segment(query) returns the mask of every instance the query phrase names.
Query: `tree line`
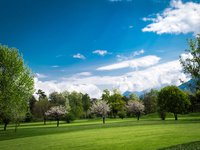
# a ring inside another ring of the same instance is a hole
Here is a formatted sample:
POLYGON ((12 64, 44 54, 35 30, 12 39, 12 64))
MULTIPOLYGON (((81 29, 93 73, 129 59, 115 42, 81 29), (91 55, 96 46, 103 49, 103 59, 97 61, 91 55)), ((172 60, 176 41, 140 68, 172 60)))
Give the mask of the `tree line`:
POLYGON ((180 63, 182 64, 184 73, 190 76, 195 82, 195 91, 191 93, 183 91, 175 86, 167 86, 158 91, 154 90, 145 93, 139 97, 133 93, 128 96, 124 96, 117 90, 110 91, 105 89, 100 99, 94 99, 89 97, 89 95, 77 92, 67 92, 67 91, 59 93, 56 91, 47 96, 42 90, 38 90, 36 94, 39 96, 37 101, 33 95, 34 91, 34 76, 24 62, 22 55, 14 48, 10 48, 6 46, 0 45, 0 122, 4 124, 4 130, 6 130, 7 125, 11 122, 15 123, 15 130, 21 121, 26 121, 26 122, 34 120, 43 120, 45 125, 47 120, 56 120, 58 126, 61 119, 69 123, 75 119, 84 118, 102 117, 103 123, 105 123, 105 117, 115 118, 118 117, 122 118, 136 116, 139 121, 141 114, 147 114, 157 112, 164 121, 167 112, 173 113, 176 121, 179 113, 200 112, 200 35, 198 35, 195 40, 189 40, 189 47, 188 51, 189 57, 185 58, 180 58, 180 63))

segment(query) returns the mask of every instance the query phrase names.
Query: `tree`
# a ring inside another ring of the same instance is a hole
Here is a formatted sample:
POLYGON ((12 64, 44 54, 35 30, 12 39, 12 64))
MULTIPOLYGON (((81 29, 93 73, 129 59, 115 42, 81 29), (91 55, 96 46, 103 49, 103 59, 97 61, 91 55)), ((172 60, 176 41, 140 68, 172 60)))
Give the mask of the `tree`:
POLYGON ((187 110, 187 108, 190 104, 190 102, 187 96, 187 94, 182 91, 177 87, 175 86, 167 86, 160 90, 159 94, 158 95, 158 104, 160 111, 169 112, 173 113, 176 121, 178 119, 177 114, 182 113, 187 110))
POLYGON ((125 103, 122 99, 123 97, 119 91, 115 89, 114 91, 113 89, 113 93, 114 94, 110 95, 107 90, 104 91, 107 92, 102 95, 102 98, 106 100, 109 105, 111 109, 110 114, 111 112, 111 117, 112 115, 115 119, 118 113, 118 111, 122 111, 124 109, 124 105, 125 103))
POLYGON ((62 116, 64 116, 67 112, 66 108, 64 106, 60 105, 61 106, 54 106, 50 108, 46 113, 45 111, 45 115, 48 116, 55 118, 55 119, 57 122, 57 128, 59 126, 59 122, 62 116))
POLYGON ((72 116, 73 114, 73 117, 78 118, 83 114, 82 98, 82 94, 74 91, 75 92, 73 92, 68 95, 69 103, 71 109, 70 112, 72 116))
POLYGON ((34 98, 33 94, 29 100, 29 108, 32 115, 34 112, 34 108, 37 101, 35 97, 34 98))
POLYGON ((103 124, 105 124, 105 119, 107 115, 110 110, 110 108, 106 101, 102 100, 97 100, 99 101, 94 102, 92 106, 91 107, 91 113, 93 113, 97 115, 100 115, 101 116, 103 120, 103 124))
POLYGON ((62 94, 63 93, 53 92, 49 95, 49 101, 53 106, 57 106, 61 105, 65 106, 66 99, 65 98, 62 94))
POLYGON ((134 114, 136 115, 137 119, 138 121, 141 115, 144 111, 144 105, 142 104, 143 103, 138 100, 133 100, 135 101, 129 101, 127 105, 127 109, 129 113, 134 114))
POLYGON ((42 117, 44 122, 44 126, 46 123, 46 117, 45 112, 50 108, 50 104, 48 100, 46 95, 45 94, 42 90, 38 90, 37 94, 39 95, 39 100, 36 102, 34 110, 34 114, 39 117, 42 117))
POLYGON ((153 89, 149 92, 145 93, 142 97, 143 102, 145 107, 145 114, 153 113, 157 111, 157 102, 158 92, 157 90, 153 90, 153 89))
POLYGON ((91 104, 91 102, 90 98, 88 94, 84 94, 82 97, 82 101, 83 109, 85 113, 85 119, 87 117, 88 109, 89 111, 91 104))
POLYGON ((5 46, 0 45, 0 119, 4 124, 4 129, 5 131, 7 126, 10 121, 15 121, 17 120, 15 116, 17 116, 24 117, 27 107, 28 100, 33 93, 34 91, 34 83, 33 76, 31 72, 27 66, 24 63, 23 57, 19 54, 18 50, 14 48, 9 48, 5 46))
POLYGON ((187 50, 185 50, 189 53, 187 55, 185 54, 180 56, 180 63, 182 64, 184 73, 185 73, 191 76, 192 78, 196 83, 196 89, 199 90, 200 90, 200 35, 197 35, 196 39, 195 40, 191 39, 189 41, 189 47, 191 47, 187 50))

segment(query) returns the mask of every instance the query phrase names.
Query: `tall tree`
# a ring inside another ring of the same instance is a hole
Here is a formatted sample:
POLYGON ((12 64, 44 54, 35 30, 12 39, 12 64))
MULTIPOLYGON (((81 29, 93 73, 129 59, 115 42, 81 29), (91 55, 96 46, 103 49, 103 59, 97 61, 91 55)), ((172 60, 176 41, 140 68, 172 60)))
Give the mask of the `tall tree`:
POLYGON ((53 93, 50 93, 49 97, 49 101, 53 106, 57 106, 61 105, 65 106, 66 99, 65 98, 62 93, 55 92, 51 92, 53 93))
POLYGON ((89 110, 91 105, 91 101, 89 95, 88 94, 84 94, 82 97, 82 103, 83 109, 85 113, 85 119, 87 116, 87 114, 89 110))
POLYGON ((68 97, 69 100, 69 104, 71 108, 70 112, 75 118, 79 118, 83 113, 82 100, 82 94, 74 91, 75 92, 70 93, 68 97))
POLYGON ((24 64, 24 61, 22 55, 20 55, 17 49, 13 48, 9 48, 5 46, 0 45, 0 118, 4 124, 4 130, 6 130, 7 124, 12 120, 17 120, 16 118, 24 116, 27 109, 27 106, 28 100, 33 93, 34 91, 34 83, 33 76, 31 72, 28 67, 24 64))
MULTIPOLYGON (((113 91, 113 94, 111 95, 107 93, 106 92, 106 96, 104 96, 106 100, 110 107, 111 111, 110 110, 111 116, 113 116, 115 119, 119 111, 122 111, 124 108, 125 102, 121 99, 123 99, 123 97, 119 91, 115 89, 113 91)), ((103 98, 103 95, 102 96, 103 98)))
POLYGON ((29 108, 32 115, 34 112, 34 108, 37 101, 35 97, 34 98, 33 94, 29 100, 29 108))
POLYGON ((189 41, 189 49, 185 51, 189 52, 188 53, 186 56, 185 54, 180 56, 180 61, 183 67, 183 69, 184 73, 189 74, 196 83, 196 89, 199 90, 200 90, 200 34, 198 35, 197 35, 195 40, 191 39, 189 41))
POLYGON ((43 91, 42 90, 38 90, 37 94, 39 95, 39 100, 36 102, 34 110, 36 116, 38 117, 42 117, 44 122, 44 126, 46 123, 46 117, 45 112, 50 108, 50 104, 47 97, 43 91))
POLYGON ((143 96, 142 97, 142 98, 145 108, 145 112, 146 114, 153 113, 157 111, 157 102, 158 92, 157 90, 153 90, 152 88, 152 90, 146 93, 145 92, 143 96))
POLYGON ((161 89, 161 90, 158 95, 158 107, 159 105, 160 109, 164 109, 164 111, 170 112, 174 114, 175 120, 179 119, 178 118, 177 115, 181 113, 185 112, 190 104, 190 102, 188 98, 187 94, 180 90, 178 87, 174 86, 168 86, 161 89))

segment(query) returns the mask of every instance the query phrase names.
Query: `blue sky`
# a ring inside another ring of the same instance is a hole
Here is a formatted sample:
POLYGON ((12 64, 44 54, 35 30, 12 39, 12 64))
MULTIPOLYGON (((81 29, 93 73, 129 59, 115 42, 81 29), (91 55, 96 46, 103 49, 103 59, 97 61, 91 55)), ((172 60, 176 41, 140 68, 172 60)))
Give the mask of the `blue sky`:
POLYGON ((99 97, 103 89, 108 88, 110 89, 117 88, 122 92, 127 91, 141 91, 153 88, 157 88, 171 84, 179 84, 179 78, 187 78, 180 72, 180 66, 173 68, 178 60, 180 55, 188 48, 186 39, 190 38, 194 38, 196 34, 200 32, 200 1, 162 0, 59 0, 55 1, 43 0, 0 0, 0 43, 12 47, 16 47, 23 54, 25 61, 36 75, 35 83, 37 88, 41 88, 48 93, 55 90, 59 91, 66 90, 70 91, 75 90, 88 93, 93 97, 99 97), (156 69, 153 74, 149 73, 152 69, 156 69), (171 65, 176 62, 174 66, 165 66, 166 64, 171 65), (169 78, 170 74, 175 74, 175 76, 169 78), (162 68, 164 72, 159 72, 162 68), (163 77, 168 73, 168 77, 163 77), (166 67, 164 70, 162 65, 166 67))

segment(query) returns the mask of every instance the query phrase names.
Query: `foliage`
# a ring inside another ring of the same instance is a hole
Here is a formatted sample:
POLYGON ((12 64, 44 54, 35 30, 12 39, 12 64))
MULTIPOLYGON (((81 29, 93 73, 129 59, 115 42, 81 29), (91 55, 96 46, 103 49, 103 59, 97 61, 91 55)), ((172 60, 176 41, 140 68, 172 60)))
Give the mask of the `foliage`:
POLYGON ((159 91, 155 90, 152 89, 151 91, 144 94, 142 98, 145 108, 145 114, 153 113, 157 111, 157 102, 158 92, 159 91))
POLYGON ((60 105, 61 106, 54 106, 50 108, 46 113, 45 111, 45 115, 48 116, 55 118, 55 119, 57 122, 57 128, 59 125, 59 120, 60 120, 62 116, 64 116, 67 112, 66 108, 64 106, 60 105))
POLYGON ((135 114, 135 116, 136 114, 138 121, 141 115, 144 111, 144 106, 141 101, 137 100, 133 100, 135 101, 129 101, 126 107, 127 107, 128 112, 132 114, 135 114))
POLYGON ((49 95, 49 102, 50 102, 52 106, 57 106, 61 105, 65 106, 65 101, 66 101, 64 96, 61 94, 63 93, 53 92, 49 95))
POLYGON ((75 92, 70 93, 68 96, 69 104, 71 109, 70 112, 75 118, 79 118, 83 113, 82 98, 82 94, 74 91, 75 92))
POLYGON ((191 39, 189 41, 189 46, 190 48, 186 51, 188 52, 187 56, 184 55, 180 56, 180 61, 183 67, 183 69, 184 73, 189 74, 192 78, 197 84, 197 85, 196 89, 200 89, 200 35, 197 35, 196 39, 195 40, 191 39))
POLYGON ((118 112, 118 114, 119 118, 124 119, 126 116, 126 111, 124 110, 122 110, 118 112))
POLYGON ((87 115, 91 105, 91 101, 89 95, 88 94, 84 94, 82 97, 82 103, 83 109, 85 113, 85 118, 87 118, 87 115))
POLYGON ((103 123, 105 123, 105 118, 110 110, 110 108, 106 101, 103 100, 99 100, 94 103, 93 104, 91 107, 91 113, 102 116, 103 120, 103 123))
POLYGON ((124 109, 125 102, 121 99, 123 99, 123 97, 119 91, 115 89, 113 91, 113 94, 109 94, 111 93, 107 90, 104 90, 103 94, 102 95, 102 100, 106 101, 109 105, 111 109, 110 114, 111 112, 111 117, 112 115, 115 119, 118 113, 118 111, 120 111, 124 109))
POLYGON ((45 94, 42 90, 38 90, 37 94, 39 95, 39 99, 36 103, 34 109, 34 114, 38 117, 42 117, 45 125, 46 123, 46 117, 45 112, 50 108, 50 104, 45 94))
POLYGON ((7 124, 11 121, 17 121, 18 123, 19 118, 24 117, 27 107, 28 100, 31 95, 33 94, 34 90, 34 85, 33 76, 28 68, 24 63, 24 61, 22 57, 19 53, 17 49, 13 48, 9 48, 5 46, 0 45, 0 118, 4 123, 4 130, 6 130, 6 128, 7 124))
POLYGON ((189 100, 186 93, 185 93, 178 88, 179 87, 173 86, 169 86, 162 88, 158 95, 158 100, 159 112, 161 113, 170 112, 174 114, 175 120, 177 120, 177 114, 179 114, 185 112, 190 104, 189 100))

